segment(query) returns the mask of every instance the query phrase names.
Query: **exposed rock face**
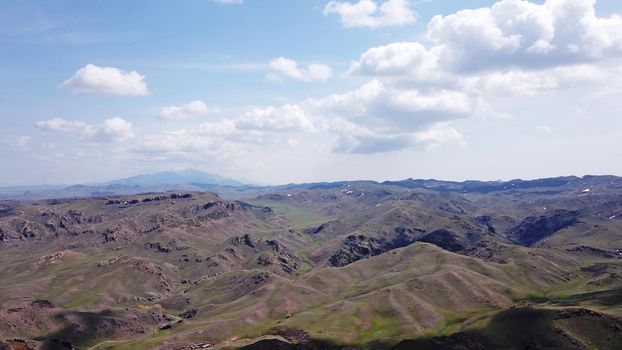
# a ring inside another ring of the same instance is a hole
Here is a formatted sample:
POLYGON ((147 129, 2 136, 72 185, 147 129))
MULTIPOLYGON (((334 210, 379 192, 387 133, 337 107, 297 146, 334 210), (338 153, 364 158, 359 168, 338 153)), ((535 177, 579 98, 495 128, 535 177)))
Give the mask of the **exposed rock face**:
POLYGON ((149 243, 145 243, 145 248, 153 250, 157 252, 164 253, 168 253, 172 252, 172 249, 171 248, 166 246, 159 242, 147 242, 149 243))
POLYGON ((323 234, 338 234, 347 231, 348 227, 347 225, 338 220, 333 220, 322 224, 316 227, 309 227, 303 230, 304 233, 312 235, 323 234))
POLYGON ((69 250, 65 250, 44 256, 40 258, 36 261, 31 264, 31 267, 35 268, 57 264, 62 262, 68 257, 72 257, 81 256, 82 254, 69 250))
POLYGON ((330 257, 328 263, 329 266, 338 267, 344 266, 359 260, 367 258, 381 254, 387 251, 407 246, 416 242, 416 237, 425 231, 418 229, 414 229, 401 227, 397 227, 393 236, 390 240, 382 238, 376 238, 363 235, 348 235, 344 241, 342 248, 330 257))
POLYGON ((481 260, 503 264, 509 263, 499 252, 502 248, 498 243, 494 242, 487 242, 483 241, 476 244, 470 248, 460 252, 461 254, 477 258, 481 260))
MULTIPOLYGON (((36 342, 29 340, 18 338, 14 339, 9 339, 4 342, 0 341, 0 350, 34 350, 38 348, 36 342)), ((64 348, 69 350, 71 348, 64 348)))
POLYGON ((283 271, 289 274, 292 274, 302 266, 302 260, 289 251, 289 249, 276 240, 267 240, 266 243, 272 250, 272 252, 261 254, 257 259, 257 263, 263 266, 276 265, 280 266, 283 271))
POLYGON ((217 220, 230 217, 232 215, 241 211, 242 207, 239 203, 235 202, 229 202, 217 200, 219 201, 215 201, 209 202, 203 205, 202 209, 206 212, 199 215, 203 217, 214 220, 217 220))
POLYGON ((183 312, 182 312, 180 316, 185 319, 191 319, 197 316, 198 312, 198 310, 196 309, 190 309, 183 312))
POLYGON ((573 253, 577 253, 582 254, 589 255, 601 258, 620 258, 620 254, 614 251, 610 251, 599 248, 588 246, 580 245, 582 246, 578 246, 571 248, 567 248, 566 251, 573 253))
POLYGON ((142 203, 156 202, 165 200, 170 199, 187 199, 192 198, 192 194, 181 194, 173 193, 169 195, 164 194, 152 197, 147 197, 140 199, 111 199, 106 202, 106 205, 112 205, 116 204, 123 205, 132 205, 142 203))
POLYGON ((480 216, 476 218, 476 221, 483 225, 485 225, 488 233, 493 234, 497 233, 496 232, 496 230, 492 224, 493 217, 486 215, 483 216, 480 216))
POLYGON ((424 236, 419 240, 422 242, 430 243, 452 252, 459 252, 464 250, 468 245, 460 239, 456 234, 448 230, 443 229, 439 229, 429 233, 424 236))
POLYGON ((257 238, 256 238, 250 234, 245 234, 245 235, 241 237, 237 237, 233 238, 233 244, 236 245, 245 245, 252 248, 256 248, 258 242, 257 238))
POLYGON ((251 278, 254 283, 255 284, 259 284, 267 280, 271 277, 271 274, 267 272, 261 272, 254 274, 251 278))
POLYGON ((344 266, 359 260, 381 254, 386 250, 383 247, 384 243, 380 240, 372 237, 367 237, 363 235, 349 235, 345 240, 342 248, 330 257, 329 262, 329 266, 339 267, 344 266))
POLYGON ((539 241, 563 229, 578 223, 579 211, 556 210, 551 216, 527 217, 517 226, 508 230, 507 235, 508 237, 525 246, 530 246, 539 241))
POLYGON ((101 234, 104 242, 105 243, 124 241, 124 242, 133 241, 138 237, 137 233, 124 229, 117 227, 111 227, 113 228, 108 228, 101 234))

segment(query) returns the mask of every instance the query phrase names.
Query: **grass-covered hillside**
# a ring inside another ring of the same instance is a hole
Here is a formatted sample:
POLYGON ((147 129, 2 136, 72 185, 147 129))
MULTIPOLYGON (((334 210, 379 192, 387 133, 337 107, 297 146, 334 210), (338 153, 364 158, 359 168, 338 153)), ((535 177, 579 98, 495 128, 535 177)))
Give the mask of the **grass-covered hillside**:
POLYGON ((261 188, 223 198, 211 192, 173 192, 27 202, 0 201, 0 349, 196 349, 200 348, 293 349, 327 349, 347 347, 365 349, 619 349, 622 345, 622 179, 614 177, 568 177, 530 181, 456 183, 428 180, 408 180, 396 182, 346 182, 261 188))

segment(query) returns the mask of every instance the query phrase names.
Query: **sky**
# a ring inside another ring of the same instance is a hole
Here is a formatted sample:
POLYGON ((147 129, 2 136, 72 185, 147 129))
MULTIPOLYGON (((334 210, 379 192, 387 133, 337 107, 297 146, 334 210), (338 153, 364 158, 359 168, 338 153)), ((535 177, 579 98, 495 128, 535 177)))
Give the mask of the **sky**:
POLYGON ((274 184, 361 179, 392 180, 408 178, 473 179, 489 180, 595 174, 622 174, 622 2, 616 0, 470 1, 438 0, 246 0, 20 1, 0 0, 0 186, 91 183, 151 172, 192 168, 255 183, 274 184))

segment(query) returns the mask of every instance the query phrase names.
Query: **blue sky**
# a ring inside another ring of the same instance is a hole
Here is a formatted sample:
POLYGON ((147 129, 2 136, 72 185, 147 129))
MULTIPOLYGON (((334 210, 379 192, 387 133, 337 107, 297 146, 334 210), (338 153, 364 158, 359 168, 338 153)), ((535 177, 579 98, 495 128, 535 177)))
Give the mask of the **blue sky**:
POLYGON ((337 1, 303 0, 245 0, 235 5, 210 1, 0 1, 0 154, 3 160, 0 185, 95 182, 140 173, 191 167, 253 182, 278 183, 354 179, 397 179, 411 177, 454 179, 530 178, 571 174, 621 174, 622 105, 618 101, 622 92, 622 5, 619 1, 567 0, 528 1, 364 0, 337 1))

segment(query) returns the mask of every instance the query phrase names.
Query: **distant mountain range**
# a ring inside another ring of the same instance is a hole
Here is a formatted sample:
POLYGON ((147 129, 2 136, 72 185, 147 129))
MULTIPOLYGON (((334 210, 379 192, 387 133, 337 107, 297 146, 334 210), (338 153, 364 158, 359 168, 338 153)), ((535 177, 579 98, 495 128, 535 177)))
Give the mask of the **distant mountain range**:
POLYGON ((230 178, 193 169, 188 169, 180 171, 167 171, 150 174, 144 174, 110 181, 103 183, 69 185, 69 186, 56 185, 46 186, 24 186, 0 188, 0 199, 11 200, 34 200, 58 198, 102 196, 113 195, 127 195, 151 192, 162 192, 174 190, 211 191, 220 193, 239 192, 251 186, 230 178))
POLYGON ((167 171, 150 174, 146 174, 115 180, 104 184, 107 185, 141 186, 145 187, 150 186, 173 185, 204 184, 226 186, 244 186, 245 184, 230 178, 193 169, 187 169, 180 171, 167 171))
POLYGON ((167 171, 124 178, 103 183, 83 185, 59 186, 25 186, 0 188, 0 200, 30 200, 119 195, 128 195, 144 193, 173 191, 177 190, 196 191, 211 191, 228 198, 236 198, 247 197, 252 193, 258 195, 272 191, 285 191, 330 189, 337 188, 350 184, 392 186, 413 189, 424 189, 437 192, 474 193, 484 194, 495 192, 524 190, 543 191, 550 193, 559 192, 562 188, 580 186, 587 184, 612 181, 616 184, 620 178, 613 176, 597 176, 587 175, 582 177, 568 176, 530 180, 515 179, 508 181, 482 181, 472 180, 460 182, 429 179, 408 179, 397 181, 388 181, 380 182, 369 180, 307 183, 275 186, 265 186, 245 184, 233 179, 193 169, 187 169, 180 171, 167 171))

